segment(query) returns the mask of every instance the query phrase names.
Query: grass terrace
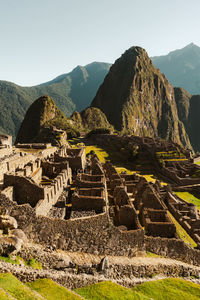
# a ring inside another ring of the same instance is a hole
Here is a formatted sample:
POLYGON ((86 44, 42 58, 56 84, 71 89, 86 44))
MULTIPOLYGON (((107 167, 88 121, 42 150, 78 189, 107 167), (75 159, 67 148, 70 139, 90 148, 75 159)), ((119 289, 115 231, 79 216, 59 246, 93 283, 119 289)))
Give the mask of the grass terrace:
POLYGON ((184 154, 178 151, 170 151, 166 152, 156 152, 156 157, 159 159, 169 159, 180 160, 178 159, 182 160, 186 159, 187 160, 184 154))
POLYGON ((186 281, 181 279, 165 279, 161 280, 158 280, 144 283, 133 288, 132 291, 137 292, 151 298, 151 299, 158 300, 191 300, 195 300, 200 299, 200 286, 191 282, 186 281))
POLYGON ((186 243, 192 247, 196 247, 197 245, 194 241, 182 227, 179 223, 172 215, 168 210, 168 214, 170 218, 176 227, 176 230, 179 237, 186 243))
POLYGON ((131 289, 123 287, 115 283, 108 281, 106 282, 102 282, 74 290, 79 294, 86 299, 91 300, 101 300, 105 299, 110 300, 137 300, 144 299, 163 300, 195 300, 199 299, 200 295, 200 286, 191 282, 186 281, 181 279, 170 278, 170 279, 157 280, 143 283, 136 286, 131 289))
POLYGON ((102 299, 109 300, 132 300, 136 299, 141 300, 148 300, 152 299, 147 296, 143 295, 139 292, 135 292, 130 289, 124 287, 110 281, 105 281, 107 282, 102 282, 74 290, 79 294, 86 299, 91 300, 104 300, 102 299))
POLYGON ((188 192, 175 192, 176 195, 182 199, 189 203, 191 203, 197 206, 197 208, 200 212, 200 199, 196 197, 192 194, 188 192))
POLYGON ((58 299, 56 300, 62 299, 77 300, 81 299, 81 297, 77 295, 73 294, 74 293, 70 291, 54 282, 50 279, 44 279, 39 279, 33 282, 26 283, 26 286, 35 291, 46 299, 51 300, 53 300, 58 299))

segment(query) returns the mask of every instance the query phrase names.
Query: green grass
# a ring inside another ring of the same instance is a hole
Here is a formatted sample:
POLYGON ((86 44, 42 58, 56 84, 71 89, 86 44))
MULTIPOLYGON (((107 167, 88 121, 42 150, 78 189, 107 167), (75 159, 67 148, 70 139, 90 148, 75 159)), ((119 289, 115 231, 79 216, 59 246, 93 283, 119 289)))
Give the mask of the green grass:
POLYGON ((32 300, 38 300, 43 298, 38 295, 37 295, 26 286, 22 283, 14 276, 10 273, 6 273, 4 274, 0 274, 0 287, 2 288, 12 296, 17 299, 32 300))
POLYGON ((196 247, 197 245, 193 240, 188 234, 176 220, 169 211, 168 214, 172 221, 176 227, 176 230, 179 237, 186 243, 193 247, 196 247))
POLYGON ((30 259, 26 261, 25 260, 25 265, 26 265, 32 268, 37 269, 42 269, 42 264, 33 258, 30 259))
POLYGON ((67 289, 57 284, 50 279, 39 279, 34 282, 26 283, 27 286, 41 295, 46 299, 51 300, 60 300, 64 299, 75 300, 81 299, 80 297, 67 290, 67 289))
POLYGON ((198 162, 195 162, 195 164, 200 165, 200 161, 196 161, 198 162))
POLYGON ((94 151, 95 153, 98 157, 101 162, 101 163, 105 163, 108 158, 109 155, 104 149, 97 146, 86 146, 85 152, 87 156, 88 153, 90 153, 90 151, 94 151))
POLYGON ((42 264, 33 258, 30 259, 26 261, 21 258, 20 256, 16 256, 16 260, 15 258, 14 260, 9 257, 11 256, 5 257, 7 256, 0 256, 0 260, 1 260, 8 263, 14 264, 18 264, 22 263, 27 266, 35 269, 42 269, 42 264))
POLYGON ((159 257, 163 257, 161 256, 151 252, 147 251, 146 253, 146 257, 154 257, 158 258, 159 257))
POLYGON ((20 257, 18 256, 17 255, 15 260, 11 259, 8 255, 8 257, 2 256, 0 256, 0 260, 1 260, 8 263, 15 264, 20 264, 20 262, 23 262, 24 263, 23 259, 20 257))
POLYGON ((175 194, 187 202, 191 203, 197 206, 197 208, 200 212, 200 199, 196 198, 195 196, 188 192, 175 192, 175 194))
POLYGON ((120 174, 121 172, 125 172, 130 175, 134 173, 135 173, 135 171, 131 171, 124 167, 116 167, 116 171, 120 174))
POLYGON ((193 300, 200 299, 200 286, 191 282, 188 282, 184 280, 180 279, 166 279, 162 280, 159 280, 151 282, 147 282, 137 286, 132 289, 132 290, 143 294, 155 300, 193 300))
POLYGON ((8 294, 7 295, 5 291, 0 289, 0 299, 3 300, 8 300, 12 299, 14 298, 10 297, 8 294))
POLYGON ((164 161, 186 161, 189 159, 181 158, 175 158, 171 159, 164 159, 164 161))
POLYGON ((133 300, 138 299, 138 300, 142 299, 146 300, 151 299, 147 296, 143 296, 145 295, 140 294, 140 292, 134 292, 130 289, 121 286, 115 283, 108 281, 104 282, 102 282, 77 289, 75 291, 86 299, 91 300, 133 300))

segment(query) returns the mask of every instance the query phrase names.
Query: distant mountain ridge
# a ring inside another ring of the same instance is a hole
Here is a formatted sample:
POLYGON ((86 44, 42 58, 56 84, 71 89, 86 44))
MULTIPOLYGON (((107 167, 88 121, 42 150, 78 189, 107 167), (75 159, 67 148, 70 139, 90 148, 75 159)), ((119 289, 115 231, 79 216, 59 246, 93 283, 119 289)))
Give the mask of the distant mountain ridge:
POLYGON ((172 85, 176 87, 180 87, 186 89, 189 93, 194 94, 200 94, 200 47, 192 43, 180 49, 173 51, 166 55, 162 56, 156 56, 151 58, 153 63, 155 67, 160 69, 161 72, 165 74, 165 75, 172 85))
POLYGON ((69 73, 61 75, 51 81, 32 87, 22 87, 13 83, 5 81, 0 81, 0 132, 11 134, 15 137, 19 129, 21 123, 29 106, 34 102, 34 100, 44 95, 48 95, 54 99, 56 104, 63 112, 66 116, 70 116, 75 110, 81 111, 88 106, 94 97, 98 88, 108 71, 111 65, 107 63, 95 62, 84 66, 78 66, 69 73))

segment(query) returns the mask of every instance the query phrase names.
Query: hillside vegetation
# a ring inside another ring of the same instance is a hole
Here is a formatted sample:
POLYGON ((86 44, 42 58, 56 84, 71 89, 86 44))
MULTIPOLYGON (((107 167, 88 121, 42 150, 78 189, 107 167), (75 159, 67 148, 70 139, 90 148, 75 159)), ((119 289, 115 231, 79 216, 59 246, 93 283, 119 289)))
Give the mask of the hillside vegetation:
POLYGON ((4 81, 0 81, 0 104, 1 108, 0 115, 0 132, 16 136, 22 121, 28 108, 33 102, 36 99, 44 95, 48 95, 54 99, 57 106, 63 111, 64 115, 69 117, 73 113, 74 109, 80 111, 89 106, 99 86, 110 68, 110 64, 97 62, 94 62, 84 67, 80 66, 76 67, 72 72, 61 75, 51 81, 32 87, 22 87, 13 83, 4 81))
POLYGON ((66 117, 57 107, 54 101, 48 96, 43 96, 36 100, 29 108, 22 123, 20 128, 16 139, 16 143, 20 143, 43 142, 51 142, 55 144, 54 140, 58 139, 59 141, 60 136, 59 132, 54 134, 54 129, 51 129, 53 126, 61 130, 66 131, 69 137, 75 137, 79 135, 79 132, 73 124, 73 122, 66 117))

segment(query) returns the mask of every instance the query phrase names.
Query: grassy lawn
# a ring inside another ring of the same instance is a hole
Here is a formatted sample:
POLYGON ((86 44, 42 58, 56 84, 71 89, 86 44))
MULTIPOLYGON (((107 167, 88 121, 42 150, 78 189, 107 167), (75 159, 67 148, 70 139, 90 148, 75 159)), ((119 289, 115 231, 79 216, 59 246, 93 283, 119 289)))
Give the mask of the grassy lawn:
POLYGON ((6 273, 4 274, 0 274, 0 287, 3 289, 16 299, 36 300, 43 299, 43 298, 38 295, 37 295, 29 288, 22 283, 14 276, 10 273, 6 273))
POLYGON ((200 199, 196 198, 195 196, 188 192, 175 192, 175 194, 184 200, 190 203, 192 203, 197 206, 197 208, 200 212, 200 199))
POLYGON ((169 211, 168 214, 174 224, 175 224, 177 233, 180 238, 186 243, 193 247, 196 247, 197 245, 193 240, 182 227, 176 220, 169 211))
POLYGON ((134 292, 130 289, 121 286, 115 283, 108 281, 106 282, 102 282, 77 289, 75 291, 86 299, 91 300, 132 300, 136 299, 140 300, 145 299, 143 300, 151 299, 147 296, 143 296, 145 295, 140 294, 140 292, 134 292))
POLYGON ((191 282, 186 281, 181 279, 166 279, 162 280, 159 280, 151 282, 147 282, 137 286, 132 289, 134 291, 139 292, 147 296, 151 297, 151 299, 158 300, 195 300, 200 299, 200 286, 191 282))
POLYGON ((41 295, 46 299, 51 300, 56 300, 54 299, 60 300, 64 299, 75 300, 82 299, 79 296, 74 294, 65 288, 57 284, 51 280, 49 279, 39 279, 34 282, 30 282, 25 284, 33 290, 34 290, 41 295))

